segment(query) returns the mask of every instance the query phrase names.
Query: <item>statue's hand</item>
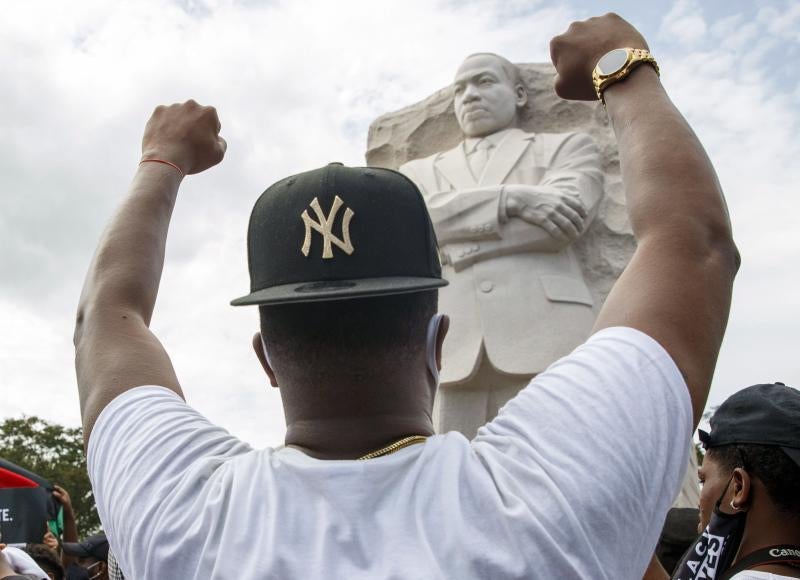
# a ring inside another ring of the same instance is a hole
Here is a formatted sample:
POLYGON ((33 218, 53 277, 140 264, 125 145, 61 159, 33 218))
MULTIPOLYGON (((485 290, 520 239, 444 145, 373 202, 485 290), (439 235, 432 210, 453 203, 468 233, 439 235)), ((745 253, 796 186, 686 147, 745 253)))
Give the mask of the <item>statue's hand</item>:
POLYGON ((617 48, 638 48, 649 49, 645 40, 639 32, 625 20, 612 12, 603 16, 572 23, 565 33, 553 38, 550 43, 551 59, 556 69, 555 91, 561 98, 575 100, 597 100, 592 80, 592 73, 600 58, 608 52, 617 48))
POLYGON ((571 243, 581 235, 588 212, 580 199, 567 193, 554 193, 541 191, 532 186, 520 185, 506 185, 505 189, 506 193, 506 214, 510 217, 516 217, 534 225, 541 227, 555 239, 571 243))

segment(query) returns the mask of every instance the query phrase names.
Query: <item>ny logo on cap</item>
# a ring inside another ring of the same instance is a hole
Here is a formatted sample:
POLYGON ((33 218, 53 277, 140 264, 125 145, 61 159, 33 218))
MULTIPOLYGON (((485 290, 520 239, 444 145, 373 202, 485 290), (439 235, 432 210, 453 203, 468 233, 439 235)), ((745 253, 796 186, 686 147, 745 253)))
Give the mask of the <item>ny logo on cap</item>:
POLYGON ((311 201, 310 206, 314 211, 318 221, 314 221, 308 214, 307 209, 300 214, 305 226, 305 237, 301 250, 304 256, 308 257, 310 250, 312 235, 312 229, 320 233, 323 237, 323 248, 322 259, 333 259, 332 243, 349 255, 353 254, 354 249, 350 239, 349 225, 354 213, 350 208, 346 208, 342 221, 342 230, 343 240, 335 236, 332 232, 332 227, 337 214, 344 202, 337 194, 334 200, 329 215, 325 216, 321 208, 317 196, 311 201))

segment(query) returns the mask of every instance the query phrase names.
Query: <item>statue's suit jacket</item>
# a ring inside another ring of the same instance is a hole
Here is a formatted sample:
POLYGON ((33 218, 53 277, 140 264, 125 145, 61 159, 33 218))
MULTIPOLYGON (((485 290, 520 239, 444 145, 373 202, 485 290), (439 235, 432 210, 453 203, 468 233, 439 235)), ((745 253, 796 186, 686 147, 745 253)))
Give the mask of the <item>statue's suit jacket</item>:
POLYGON ((444 343, 442 384, 467 381, 477 370, 482 345, 493 366, 503 372, 534 375, 587 339, 595 318, 592 296, 584 280, 577 257, 567 243, 557 241, 539 227, 505 215, 505 184, 529 184, 544 192, 564 192, 582 199, 592 218, 603 193, 600 159, 592 139, 587 134, 535 134, 508 128, 500 138, 482 174, 477 180, 470 170, 463 142, 453 149, 405 164, 399 169, 419 186, 429 208, 440 246, 444 277, 451 283, 440 291, 440 310, 451 315, 451 329, 444 343))

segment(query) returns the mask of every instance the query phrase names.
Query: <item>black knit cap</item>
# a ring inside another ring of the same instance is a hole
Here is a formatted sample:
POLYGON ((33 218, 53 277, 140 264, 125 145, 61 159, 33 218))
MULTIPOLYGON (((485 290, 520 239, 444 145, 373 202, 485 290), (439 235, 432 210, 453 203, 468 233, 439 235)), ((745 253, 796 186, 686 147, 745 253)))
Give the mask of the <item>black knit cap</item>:
POLYGON ((425 203, 416 185, 401 173, 381 168, 345 167, 337 162, 324 167, 286 178, 270 186, 258 199, 251 214, 248 232, 248 259, 251 282, 249 294, 231 301, 233 306, 311 302, 407 293, 435 289, 446 285, 447 281, 442 278, 436 238, 425 203))
POLYGON ((800 465, 800 391, 778 382, 770 384, 759 384, 745 388, 728 398, 716 411, 710 420, 711 432, 698 430, 700 440, 706 449, 733 444, 755 444, 780 447, 794 462, 800 465))

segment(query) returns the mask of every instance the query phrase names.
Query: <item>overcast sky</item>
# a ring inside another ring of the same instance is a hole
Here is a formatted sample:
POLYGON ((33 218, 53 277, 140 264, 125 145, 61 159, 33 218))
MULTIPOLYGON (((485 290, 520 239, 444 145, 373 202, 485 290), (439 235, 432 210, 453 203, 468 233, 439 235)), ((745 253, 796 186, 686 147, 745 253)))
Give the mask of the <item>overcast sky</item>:
MULTIPOLYGON (((546 62, 549 39, 575 20, 595 15, 598 2, 372 0, 360 2, 319 0, 275 2, 244 1, 94 2, 17 2, 4 4, 0 31, 0 416, 36 415, 73 426, 80 423, 71 342, 76 304, 85 272, 99 234, 135 172, 143 126, 155 105, 193 98, 218 108, 229 149, 222 165, 184 182, 174 217, 159 300, 152 326, 172 357, 189 402, 219 424, 258 446, 282 443, 284 425, 278 392, 270 388, 248 344, 257 326, 257 310, 230 308, 228 301, 248 291, 245 251, 246 218, 258 194, 279 178, 333 161, 363 165, 368 124, 379 115, 416 102, 449 83, 462 57, 477 51, 495 51, 517 62, 546 62)), ((743 265, 736 284, 732 314, 711 394, 711 405, 750 383, 779 380, 800 387, 800 358, 797 354, 800 235, 796 224, 800 210, 800 88, 796 75, 800 49, 800 3, 786 0, 752 2, 664 0, 649 2, 602 2, 602 10, 615 10, 641 28, 661 65, 663 82, 704 143, 716 167, 727 196, 743 265)))

